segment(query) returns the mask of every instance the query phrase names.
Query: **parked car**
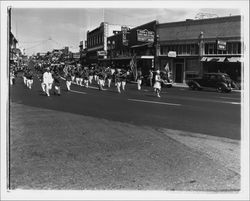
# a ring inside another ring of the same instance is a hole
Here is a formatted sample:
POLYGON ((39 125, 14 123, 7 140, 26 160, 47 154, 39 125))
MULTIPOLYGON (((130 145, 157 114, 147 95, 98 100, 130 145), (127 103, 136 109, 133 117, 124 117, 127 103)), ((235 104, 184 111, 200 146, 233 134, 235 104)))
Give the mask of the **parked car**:
POLYGON ((227 73, 206 73, 200 78, 194 78, 187 81, 187 85, 188 85, 190 89, 194 90, 209 89, 214 89, 218 92, 222 93, 223 92, 231 92, 232 88, 232 84, 233 82, 227 73))

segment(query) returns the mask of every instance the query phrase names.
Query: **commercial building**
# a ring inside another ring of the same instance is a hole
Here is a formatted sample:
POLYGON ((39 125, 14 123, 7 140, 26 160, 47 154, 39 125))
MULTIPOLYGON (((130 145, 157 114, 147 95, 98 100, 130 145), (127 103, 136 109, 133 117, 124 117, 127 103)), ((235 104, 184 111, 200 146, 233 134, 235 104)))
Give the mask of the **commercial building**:
POLYGON ((126 68, 129 64, 132 58, 134 57, 137 64, 137 68, 141 69, 143 74, 148 74, 150 68, 154 68, 155 64, 156 47, 156 27, 157 21, 153 21, 148 23, 147 23, 134 28, 123 27, 121 32, 112 36, 108 37, 108 56, 107 60, 112 64, 116 65, 117 67, 126 68))
POLYGON ((193 20, 188 20, 179 22, 165 23, 157 25, 157 34, 159 38, 158 42, 159 46, 159 50, 157 55, 159 59, 159 67, 163 70, 167 64, 172 72, 174 82, 181 83, 192 77, 201 75, 206 72, 224 72, 229 74, 231 78, 239 82, 241 78, 241 69, 242 65, 241 58, 243 54, 243 44, 241 36, 241 16, 230 16, 228 17, 220 17, 207 19, 193 20))
POLYGON ((108 37, 117 33, 120 31, 121 31, 121 25, 116 25, 110 24, 106 22, 102 22, 99 27, 95 28, 94 30, 90 31, 87 32, 86 50, 87 54, 86 52, 87 63, 97 63, 98 61, 98 59, 102 59, 107 57, 107 39, 108 37))

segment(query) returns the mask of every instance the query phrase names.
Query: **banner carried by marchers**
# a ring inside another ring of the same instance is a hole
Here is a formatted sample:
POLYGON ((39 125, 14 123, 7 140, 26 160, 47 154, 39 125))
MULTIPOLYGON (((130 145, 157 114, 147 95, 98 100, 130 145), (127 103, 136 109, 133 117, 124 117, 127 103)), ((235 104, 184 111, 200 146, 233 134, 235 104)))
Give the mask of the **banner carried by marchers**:
POLYGON ((136 55, 134 55, 131 60, 130 63, 130 67, 134 77, 135 81, 137 80, 137 66, 136 55))

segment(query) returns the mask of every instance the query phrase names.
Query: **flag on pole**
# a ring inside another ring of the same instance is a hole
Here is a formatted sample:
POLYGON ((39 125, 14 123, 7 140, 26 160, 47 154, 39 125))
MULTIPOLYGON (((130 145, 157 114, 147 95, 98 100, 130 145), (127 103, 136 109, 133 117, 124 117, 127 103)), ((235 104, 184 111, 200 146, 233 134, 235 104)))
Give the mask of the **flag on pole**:
POLYGON ((130 63, 130 67, 133 74, 135 80, 137 80, 137 73, 138 75, 137 70, 137 66, 136 55, 134 55, 131 60, 130 63))

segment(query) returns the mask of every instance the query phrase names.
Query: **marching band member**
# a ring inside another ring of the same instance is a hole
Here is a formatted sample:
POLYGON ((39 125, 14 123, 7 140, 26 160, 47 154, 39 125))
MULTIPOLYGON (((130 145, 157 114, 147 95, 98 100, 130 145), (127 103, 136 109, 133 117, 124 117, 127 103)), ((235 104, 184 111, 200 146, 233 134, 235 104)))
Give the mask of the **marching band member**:
POLYGON ((122 90, 125 91, 126 82, 127 76, 127 72, 125 72, 127 71, 123 72, 121 76, 121 80, 122 90))
POLYGON ((60 96, 61 94, 60 85, 61 87, 60 82, 60 76, 57 70, 53 76, 55 85, 54 88, 55 86, 55 95, 56 95, 60 96))
POLYGON ((89 70, 89 83, 92 84, 93 76, 94 72, 92 68, 89 70))
POLYGON ((112 75, 111 70, 108 70, 107 75, 108 86, 110 89, 112 80, 112 75))
POLYGON ((77 86, 78 85, 80 85, 80 73, 77 68, 75 72, 75 78, 77 86))
POLYGON ((27 84, 27 87, 31 90, 33 82, 33 71, 32 73, 31 69, 29 69, 26 75, 27 82, 26 80, 27 84))
POLYGON ((137 84, 138 91, 139 90, 141 90, 141 86, 143 77, 142 74, 141 70, 138 70, 137 84))
POLYGON ((84 84, 86 88, 88 88, 89 82, 89 74, 87 68, 84 72, 84 84))
POLYGON ((68 72, 66 76, 66 86, 68 91, 72 90, 70 89, 72 81, 72 77, 70 72, 68 72))
POLYGON ((98 77, 98 81, 97 81, 99 86, 99 90, 103 90, 104 83, 104 79, 105 77, 104 72, 100 71, 97 75, 98 77))
POLYGON ((50 71, 50 70, 49 66, 46 70, 46 71, 43 75, 43 81, 45 85, 45 91, 48 97, 49 95, 50 97, 49 91, 52 89, 53 79, 52 75, 50 71))
POLYGON ((156 72, 155 78, 154 89, 157 95, 157 97, 160 97, 161 85, 161 81, 160 72, 158 69, 156 72))
POLYGON ((118 70, 115 74, 115 81, 118 92, 119 93, 121 93, 120 86, 121 88, 121 74, 118 70))

